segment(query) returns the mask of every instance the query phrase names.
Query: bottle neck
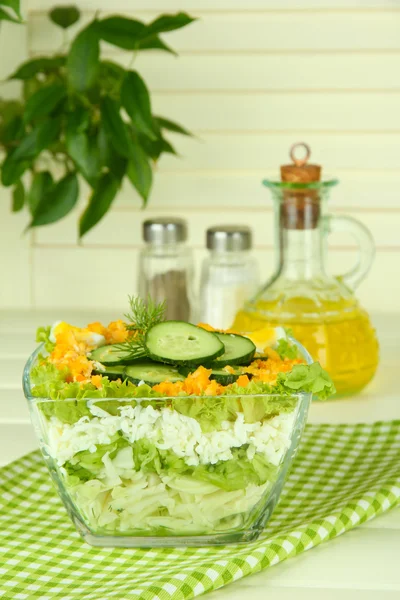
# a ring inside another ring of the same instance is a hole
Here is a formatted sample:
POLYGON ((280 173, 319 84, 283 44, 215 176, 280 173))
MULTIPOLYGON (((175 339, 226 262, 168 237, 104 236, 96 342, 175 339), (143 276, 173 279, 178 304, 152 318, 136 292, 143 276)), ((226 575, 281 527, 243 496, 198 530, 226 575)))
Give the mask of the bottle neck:
POLYGON ((319 227, 307 229, 287 229, 283 227, 280 231, 280 241, 279 274, 291 280, 308 280, 316 278, 325 274, 323 262, 323 238, 319 227))

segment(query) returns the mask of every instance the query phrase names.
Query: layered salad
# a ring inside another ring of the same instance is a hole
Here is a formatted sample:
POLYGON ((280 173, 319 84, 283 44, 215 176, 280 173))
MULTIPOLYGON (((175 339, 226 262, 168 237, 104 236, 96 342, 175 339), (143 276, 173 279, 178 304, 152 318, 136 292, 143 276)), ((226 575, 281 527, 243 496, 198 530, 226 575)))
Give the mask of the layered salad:
POLYGON ((44 342, 42 349, 30 371, 30 396, 36 422, 40 428, 44 453, 51 459, 62 487, 80 518, 91 532, 109 535, 199 535, 241 529, 255 520, 277 480, 289 448, 302 402, 313 393, 324 399, 334 391, 330 378, 317 363, 307 364, 284 330, 263 330, 247 336, 230 331, 216 331, 207 325, 163 320, 164 306, 131 298, 131 310, 124 319, 105 325, 95 321, 82 329, 61 321, 38 331, 38 341, 44 342))

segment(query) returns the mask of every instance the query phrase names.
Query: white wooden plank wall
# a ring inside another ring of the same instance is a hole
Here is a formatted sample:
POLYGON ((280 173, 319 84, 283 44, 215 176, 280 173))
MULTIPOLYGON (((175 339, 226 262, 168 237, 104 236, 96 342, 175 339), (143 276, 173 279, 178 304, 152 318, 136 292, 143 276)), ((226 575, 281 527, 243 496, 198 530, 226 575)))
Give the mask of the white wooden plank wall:
MULTIPOLYGON (((377 257, 369 278, 362 285, 358 295, 368 309, 397 310, 400 302, 399 262, 400 256, 400 14, 400 1, 342 0, 305 1, 297 0, 116 0, 112 11, 150 20, 159 13, 185 9, 200 19, 186 29, 165 35, 166 40, 179 51, 179 58, 155 52, 141 53, 135 64, 152 89, 154 111, 181 122, 197 134, 196 140, 170 136, 182 156, 161 159, 149 208, 141 212, 139 198, 128 185, 122 190, 111 214, 78 245, 76 238, 76 213, 61 223, 38 230, 29 237, 20 237, 27 218, 8 214, 8 191, 0 190, 0 247, 4 275, 0 289, 0 307, 74 308, 123 307, 135 287, 137 251, 141 242, 141 221, 151 215, 178 215, 187 218, 198 265, 204 254, 204 231, 209 225, 220 223, 246 223, 253 227, 256 252, 266 278, 273 267, 273 224, 271 199, 260 180, 277 173, 279 165, 286 161, 288 148, 294 141, 305 140, 312 146, 314 160, 323 164, 327 173, 339 177, 342 184, 332 192, 331 210, 358 218, 372 230, 377 246, 377 257), (105 285, 104 274, 111 274, 112 285, 105 285)), ((45 11, 55 3, 45 0, 29 0, 28 28, 23 34, 18 30, 18 49, 15 25, 4 29, 0 38, 1 74, 8 72, 24 55, 24 34, 29 55, 41 55, 61 46, 60 31, 49 23, 45 11)), ((332 239, 331 267, 337 274, 357 258, 352 239, 338 237, 332 239)), ((110 14, 107 0, 85 0, 78 3, 87 22, 99 8, 110 14)), ((107 45, 103 50, 117 61, 128 61, 130 57, 107 45)))

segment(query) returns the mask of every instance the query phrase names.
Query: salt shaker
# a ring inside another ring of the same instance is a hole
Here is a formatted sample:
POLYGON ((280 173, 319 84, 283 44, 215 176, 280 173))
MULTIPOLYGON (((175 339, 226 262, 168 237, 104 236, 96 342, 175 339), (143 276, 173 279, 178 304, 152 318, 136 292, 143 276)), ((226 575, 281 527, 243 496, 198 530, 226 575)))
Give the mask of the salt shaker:
POLYGON ((186 246, 187 234, 187 226, 185 221, 179 218, 164 218, 160 217, 143 221, 143 237, 145 244, 139 255, 139 278, 138 285, 139 295, 145 300, 150 296, 154 302, 166 301, 166 320, 181 320, 190 321, 192 316, 193 298, 193 260, 191 250, 186 246))
POLYGON ((206 236, 206 245, 210 252, 208 257, 203 260, 200 289, 200 320, 216 328, 227 329, 232 325, 237 311, 243 306, 244 302, 256 292, 259 282, 259 271, 257 262, 251 253, 252 241, 251 229, 245 226, 226 225, 208 228, 206 236))

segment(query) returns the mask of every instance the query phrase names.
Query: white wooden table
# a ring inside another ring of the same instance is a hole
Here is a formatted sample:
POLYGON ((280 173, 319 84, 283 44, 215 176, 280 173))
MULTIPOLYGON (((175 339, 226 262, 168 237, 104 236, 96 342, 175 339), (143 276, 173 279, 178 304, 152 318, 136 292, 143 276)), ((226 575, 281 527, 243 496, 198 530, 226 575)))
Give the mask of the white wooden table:
MULTIPOLYGON (((320 600, 400 600, 400 507, 342 536, 265 571, 244 579, 211 594, 209 598, 239 600, 251 595, 252 600, 275 598, 282 600, 320 600)), ((0 311, 0 464, 4 465, 37 448, 26 405, 21 388, 21 375, 25 360, 34 347, 35 328, 39 325, 49 324, 61 318, 79 326, 94 320, 111 320, 115 314, 55 313, 49 310, 44 312, 0 311)), ((309 421, 313 423, 368 422, 400 418, 400 396, 399 392, 400 362, 400 312, 398 315, 376 314, 374 318, 381 344, 381 365, 375 379, 365 392, 354 398, 314 404, 310 411, 309 421)))

